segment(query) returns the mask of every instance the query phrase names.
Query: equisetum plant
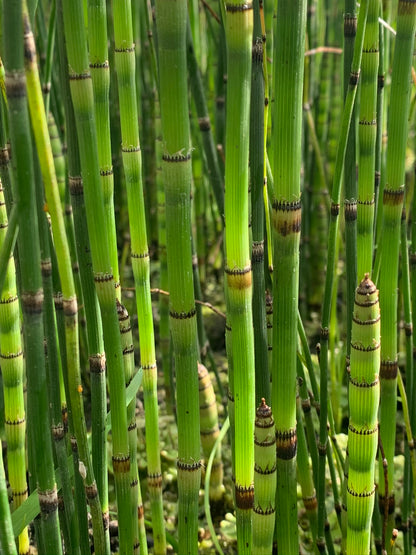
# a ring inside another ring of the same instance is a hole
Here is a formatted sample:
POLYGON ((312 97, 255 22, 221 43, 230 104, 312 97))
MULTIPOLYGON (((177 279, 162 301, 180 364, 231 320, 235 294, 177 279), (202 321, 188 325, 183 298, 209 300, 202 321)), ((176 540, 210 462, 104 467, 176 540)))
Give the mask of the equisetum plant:
POLYGON ((91 0, 0 0, 0 552, 5 554, 192 555, 259 555, 416 553, 416 400, 414 316, 416 312, 416 207, 415 170, 416 74, 414 68, 416 0, 346 0, 342 3, 317 0, 91 0))

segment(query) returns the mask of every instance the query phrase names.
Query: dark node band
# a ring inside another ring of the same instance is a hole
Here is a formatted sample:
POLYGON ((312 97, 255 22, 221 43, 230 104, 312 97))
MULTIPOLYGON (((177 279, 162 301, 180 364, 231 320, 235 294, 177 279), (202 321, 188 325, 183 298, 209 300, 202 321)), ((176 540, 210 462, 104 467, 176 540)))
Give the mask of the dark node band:
POLYGON ((178 319, 181 320, 185 319, 189 319, 195 316, 196 314, 196 309, 194 308, 188 312, 183 312, 169 311, 169 315, 174 319, 178 319))
POLYGON ((107 59, 106 61, 102 62, 90 63, 89 65, 90 69, 109 69, 109 63, 107 59))
POLYGON ((70 193, 73 196, 78 196, 83 195, 83 181, 81 176, 69 176, 68 180, 70 193))
POLYGON ((106 273, 104 274, 95 274, 94 277, 94 281, 97 283, 104 283, 113 281, 113 275, 110 273, 106 273))
POLYGON ((89 364, 90 372, 96 374, 100 374, 104 372, 105 371, 106 363, 105 355, 103 354, 97 354, 89 356, 89 364))
POLYGON ((372 345, 368 345, 366 346, 361 343, 357 342, 351 342, 351 348, 352 348, 357 351, 366 352, 372 352, 378 350, 380 347, 380 342, 376 342, 372 345))
POLYGON ((357 218, 357 201, 355 200, 346 200, 344 203, 344 209, 345 221, 350 222, 354 222, 357 218))
POLYGON ((154 488, 161 488, 162 486, 162 474, 160 473, 157 473, 153 474, 148 474, 148 486, 154 488))
POLYGON ((98 490, 95 481, 90 485, 86 485, 85 488, 86 496, 88 500, 92 500, 98 496, 98 490))
POLYGON ((114 48, 114 52, 119 53, 129 53, 134 52, 135 48, 135 44, 133 42, 132 46, 124 48, 114 48))
POLYGON ((381 361, 380 368, 380 377, 381 379, 390 380, 395 379, 397 378, 398 370, 398 364, 397 360, 395 361, 381 361))
POLYGON ((141 150, 140 146, 131 146, 125 147, 127 146, 122 146, 121 149, 122 153, 131 153, 140 152, 141 150))
POLYGON ((295 457, 297 449, 297 438, 296 429, 289 430, 281 431, 276 431, 276 457, 285 460, 289 460, 295 457))
POLYGON ((232 13, 248 11, 253 9, 253 4, 250 2, 246 2, 248 3, 238 4, 226 3, 226 10, 228 13, 232 13))
POLYGON ((358 325, 370 325, 375 324, 380 321, 380 316, 379 314, 376 318, 368 320, 364 320, 364 321, 359 319, 354 316, 353 317, 353 321, 358 325))
POLYGON ((240 509, 247 510, 252 509, 254 502, 254 485, 246 486, 241 486, 235 483, 235 497, 236 507, 240 509))
POLYGON ((340 204, 338 203, 331 202, 331 206, 330 210, 331 216, 336 217, 339 215, 340 208, 340 204))
POLYGON ((91 79, 91 74, 88 72, 84 72, 82 73, 70 73, 69 76, 69 80, 72 81, 82 80, 91 79))
POLYGON ((149 258, 149 252, 147 251, 143 253, 136 253, 132 251, 131 254, 131 258, 138 259, 142 259, 149 258))
POLYGON ((356 428, 351 424, 349 424, 348 429, 352 433, 358 435, 365 436, 372 435, 376 433, 378 433, 378 426, 374 427, 376 428, 370 429, 366 428, 359 430, 356 428))
POLYGON ((27 314, 37 314, 42 312, 43 307, 43 303, 44 297, 43 290, 39 290, 35 293, 22 293, 21 295, 22 307, 23 311, 27 314))
POLYGON ((375 492, 376 486, 374 485, 371 491, 368 492, 366 491, 359 493, 351 489, 347 486, 347 490, 349 494, 355 497, 362 498, 367 498, 372 496, 375 492))
POLYGON ((123 456, 119 455, 120 456, 113 456, 112 459, 114 471, 120 473, 124 473, 129 471, 130 469, 130 456, 128 455, 123 456))
POLYGON ((383 198, 383 202, 394 206, 398 205, 403 203, 404 193, 404 187, 402 187, 398 189, 390 189, 386 188, 384 189, 383 198))
POLYGON ((361 388, 371 388, 376 386, 379 384, 379 380, 378 376, 377 379, 370 383, 359 381, 356 378, 352 378, 350 375, 349 378, 350 383, 356 387, 361 388))
POLYGON ((163 161, 168 162, 186 162, 190 160, 191 160, 191 154, 189 153, 185 155, 180 153, 179 153, 171 155, 167 154, 163 154, 162 159, 163 161))
POLYGON ((208 116, 206 116, 198 118, 198 122, 200 130, 203 131, 209 131, 211 128, 210 120, 208 116))
POLYGON ((113 175, 113 168, 105 170, 104 169, 100 169, 100 176, 104 177, 113 175))
POLYGON ((275 508, 271 507, 269 507, 265 509, 263 509, 259 506, 254 506, 253 508, 253 512, 254 512, 257 514, 264 516, 270 515, 275 513, 275 508))
POLYGON ((197 471, 201 468, 202 464, 200 460, 199 461, 195 461, 192 463, 186 463, 179 460, 177 460, 177 468, 180 470, 190 472, 197 471))
POLYGON ((354 87, 357 86, 359 80, 360 72, 360 71, 356 72, 351 72, 350 74, 349 81, 349 85, 350 87, 354 87))
POLYGON ((344 37, 348 38, 352 38, 355 37, 357 29, 357 17, 353 15, 349 14, 345 14, 344 17, 344 37))

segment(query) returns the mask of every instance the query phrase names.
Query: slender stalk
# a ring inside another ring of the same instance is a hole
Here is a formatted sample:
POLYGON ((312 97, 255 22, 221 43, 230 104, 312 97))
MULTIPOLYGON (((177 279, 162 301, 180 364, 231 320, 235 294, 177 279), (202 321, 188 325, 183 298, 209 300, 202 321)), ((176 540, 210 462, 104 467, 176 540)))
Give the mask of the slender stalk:
POLYGON ((386 171, 386 183, 383 194, 382 250, 379 282, 380 292, 380 309, 383 316, 381 327, 382 338, 380 374, 381 388, 380 417, 380 435, 387 462, 388 491, 386 491, 382 465, 380 463, 379 495, 380 505, 383 513, 388 503, 389 520, 386 537, 390 537, 393 526, 394 498, 394 480, 393 475, 396 425, 395 420, 397 397, 397 292, 400 239, 400 223, 404 194, 405 163, 408 121, 409 93, 414 38, 416 26, 416 3, 399 0, 397 16, 397 32, 394 53, 390 101, 389 118, 387 126, 389 139, 387 148, 386 171))
POLYGON ((369 3, 366 28, 363 46, 359 114, 359 159, 357 217, 357 275, 359 280, 367 272, 371 272, 373 257, 373 238, 375 191, 374 185, 375 167, 375 150, 377 130, 376 116, 377 112, 377 91, 379 56, 378 24, 379 0, 370 0, 369 3))
POLYGON ((98 151, 100 170, 100 175, 103 193, 106 224, 105 228, 110 251, 111 266, 113 271, 117 297, 120 301, 120 278, 119 274, 116 232, 114 213, 114 181, 111 152, 111 142, 109 106, 110 72, 108 60, 106 3, 102 0, 88 0, 88 20, 89 28, 88 32, 90 69, 92 78, 98 142, 98 151))
MULTIPOLYGON (((60 386, 60 375, 62 375, 62 368, 59 350, 56 323, 56 317, 53 296, 53 285, 51 251, 51 243, 48 225, 47 217, 44 211, 44 204, 41 178, 39 165, 37 162, 35 166, 36 178, 36 195, 41 257, 41 270, 45 298, 44 303, 45 351, 47 380, 50 405, 50 420, 56 460, 61 480, 62 490, 58 495, 61 528, 65 543, 74 555, 80 555, 80 546, 79 531, 69 470, 65 438, 65 429, 62 417, 62 410, 60 386)), ((56 264, 56 256, 53 260, 56 264)))
POLYGON ((378 443, 378 409, 380 397, 379 367, 380 361, 380 312, 378 300, 378 291, 367 273, 357 289, 352 327, 349 396, 350 415, 348 433, 348 443, 349 461, 347 495, 347 535, 346 554, 368 554, 370 550, 371 520, 374 505, 375 483, 375 461, 378 443))
POLYGON ((328 361, 329 327, 333 290, 338 231, 338 219, 342 176, 346 149, 360 71, 363 41, 368 8, 368 0, 362 0, 357 25, 357 31, 348 87, 343 112, 331 194, 331 214, 328 240, 327 269, 325 285, 325 292, 322 311, 322 324, 320 338, 321 351, 320 356, 320 425, 318 449, 319 453, 319 472, 317 488, 318 506, 318 528, 317 545, 320 552, 325 550, 324 538, 325 510, 325 478, 327 430, 328 376, 328 361))
POLYGON ((192 93, 194 99, 203 146, 207 164, 207 174, 211 184, 221 218, 223 218, 224 210, 224 188, 223 177, 220 170, 218 159, 218 155, 215 148, 211 125, 201 74, 193 46, 192 37, 188 23, 187 30, 187 57, 190 75, 190 82, 192 93))
POLYGON ((225 211, 226 230, 225 235, 225 271, 227 284, 226 289, 227 323, 231 329, 230 336, 233 369, 235 480, 235 497, 237 524, 237 537, 238 551, 242 554, 251 553, 254 464, 254 446, 252 441, 254 430, 255 393, 254 380, 254 342, 252 318, 252 278, 248 226, 248 167, 249 111, 251 76, 253 16, 252 5, 234 0, 226 4, 225 28, 227 44, 227 65, 228 71, 227 98, 232 99, 226 107, 225 211))
MULTIPOLYGON (((129 437, 129 447, 131 463, 130 469, 131 505, 131 523, 133 532, 133 554, 147 555, 147 545, 146 534, 144 526, 144 515, 141 494, 141 488, 139 480, 137 458, 137 436, 136 413, 136 397, 127 406, 128 429, 129 437)), ((126 309, 121 303, 117 302, 117 308, 120 330, 124 365, 125 383, 127 388, 135 375, 134 354, 134 350, 130 317, 126 309)))
POLYGON ((302 417, 302 411, 303 401, 298 395, 297 400, 297 434, 298 442, 297 465, 297 472, 298 480, 301 485, 302 491, 302 498, 306 513, 308 517, 314 543, 316 542, 317 526, 317 504, 316 491, 314 485, 313 474, 310 467, 308 451, 305 432, 302 417))
POLYGON ((191 147, 189 134, 186 63, 186 38, 187 4, 185 0, 173 3, 168 0, 156 0, 156 13, 159 71, 159 89, 164 147, 162 159, 162 169, 165 186, 167 254, 170 308, 170 326, 175 358, 177 399, 178 445, 178 487, 179 503, 178 516, 179 550, 183 555, 197 553, 198 495, 200 476, 199 417, 197 362, 198 350, 196 315, 192 274, 191 223, 190 193, 191 187, 191 147))
MULTIPOLYGON (((403 324, 405 335, 405 341, 406 361, 405 365, 406 387, 406 395, 410 408, 414 403, 413 396, 414 367, 413 362, 413 333, 410 278, 409 265, 409 251, 407 237, 407 225, 405 205, 404 204, 401 219, 400 244, 402 294, 403 302, 403 324)), ((406 443, 405 450, 404 482, 402 509, 402 522, 404 541, 404 547, 407 552, 411 553, 412 532, 412 501, 413 497, 411 483, 412 485, 411 468, 411 453, 406 443)))
POLYGON ((62 290, 65 321, 65 336, 69 393, 73 415, 74 431, 77 441, 80 464, 84 465, 85 471, 85 476, 80 472, 83 478, 87 497, 90 505, 95 541, 95 547, 98 554, 104 552, 104 532, 98 492, 96 484, 88 445, 82 397, 79 392, 81 384, 81 378, 79 361, 78 308, 74 279, 72 271, 71 260, 56 176, 55 168, 43 100, 37 64, 34 40, 27 14, 24 12, 25 38, 25 60, 28 89, 29 107, 44 185, 48 211, 50 215, 59 272, 62 290))
POLYGON ((62 1, 69 70, 70 89, 74 107, 84 188, 85 202, 95 284, 100 305, 103 325, 104 343, 107 361, 112 415, 113 443, 113 464, 117 497, 120 549, 121 554, 131 553, 132 545, 132 532, 130 524, 130 507, 131 499, 129 479, 130 463, 122 354, 116 307, 116 296, 108 244, 102 240, 105 227, 105 212, 99 172, 99 163, 94 111, 92 84, 88 60, 82 2, 62 1))
POLYGON ((255 489, 253 511, 253 546, 252 551, 253 555, 264 555, 271 553, 272 549, 275 521, 276 459, 274 421, 270 407, 266 405, 264 397, 256 412, 254 441, 255 443, 255 463, 254 486, 255 489))
POLYGON ((7 487, 3 461, 3 447, 0 441, 0 504, 2 517, 0 520, 0 548, 4 555, 17 555, 17 551, 13 533, 12 523, 8 498, 7 487))
MULTIPOLYGON (((23 355, 20 332, 19 301, 17 296, 14 259, 13 254, 9 252, 5 266, 6 270, 5 282, 0 291, 0 356, 3 379, 5 426, 7 445, 9 480, 12 491, 13 501, 13 508, 16 509, 24 502, 27 497, 25 438, 26 426, 23 388, 24 370, 23 355)), ((0 249, 4 249, 8 224, 6 209, 2 187, 0 181, 0 249)), ((28 530, 26 527, 19 537, 19 553, 27 553, 29 549, 29 541, 28 530)))
MULTIPOLYGON (((357 283, 357 204, 358 188, 356 174, 356 119, 354 110, 351 121, 345 155, 344 175, 345 187, 344 209, 345 227, 347 289, 346 294, 347 328, 346 350, 347 366, 349 365, 351 330, 355 291, 357 283)), ((356 0, 345 0, 344 29, 344 99, 348 91, 348 82, 353 55, 354 43, 357 27, 356 0)))
POLYGON ((265 82, 263 72, 263 47, 259 3, 254 2, 254 25, 252 59, 252 80, 250 118, 250 157, 251 179, 252 231, 252 253, 251 260, 253 272, 253 315, 255 359, 256 407, 263 397, 267 403, 271 403, 270 380, 270 373, 268 363, 265 294, 264 259, 264 247, 265 211, 263 194, 265 170, 265 139, 264 122, 265 110, 264 106, 265 90, 265 82))
POLYGON ((92 455, 93 467, 100 499, 106 546, 106 553, 110 550, 109 538, 107 457, 106 438, 104 420, 106 416, 107 408, 105 360, 100 313, 96 291, 94 286, 89 238, 85 213, 83 185, 75 124, 74 110, 70 96, 69 83, 66 77, 67 58, 63 36, 63 16, 61 2, 58 6, 58 44, 59 48, 61 81, 61 91, 65 108, 67 141, 68 182, 67 187, 73 212, 76 248, 78 257, 80 278, 85 308, 89 366, 91 385, 91 409, 93 422, 92 445, 92 455))
POLYGON ((126 184, 130 226, 132 266, 136 289, 137 310, 139 323, 141 365, 143 369, 143 387, 146 416, 145 420, 147 441, 146 446, 148 461, 148 484, 150 497, 155 548, 155 553, 161 555, 166 552, 166 546, 162 499, 162 479, 160 458, 157 393, 157 371, 150 287, 150 259, 147 239, 145 209, 143 193, 142 175, 135 80, 135 62, 131 8, 131 1, 113 0, 115 53, 115 65, 117 69, 122 141, 122 155, 126 184))
POLYGON ((40 253, 38 236, 32 232, 37 229, 37 222, 33 174, 32 150, 27 103, 24 64, 22 17, 22 3, 17 0, 3 5, 3 24, 5 40, 6 88, 8 99, 11 145, 15 167, 16 200, 19 211, 19 242, 21 285, 21 295, 24 329, 24 343, 26 356, 28 397, 27 416, 35 421, 32 430, 34 435, 29 440, 36 451, 30 463, 29 471, 34 466, 37 482, 42 518, 41 522, 45 541, 45 550, 58 554, 62 553, 57 507, 58 503, 53 464, 52 449, 48 416, 48 408, 43 340, 44 336, 42 318, 43 293, 40 269, 40 253))
POLYGON ((296 453, 297 447, 296 424, 297 327, 298 313, 299 247, 301 220, 300 187, 301 159, 302 101, 306 14, 306 2, 302 0, 278 3, 273 73, 274 77, 275 102, 273 116, 275 124, 272 171, 274 178, 273 209, 274 277, 273 290, 274 320, 273 324, 272 403, 276 426, 277 475, 276 504, 276 528, 279 551, 292 555, 298 552, 297 498, 296 489, 296 453))

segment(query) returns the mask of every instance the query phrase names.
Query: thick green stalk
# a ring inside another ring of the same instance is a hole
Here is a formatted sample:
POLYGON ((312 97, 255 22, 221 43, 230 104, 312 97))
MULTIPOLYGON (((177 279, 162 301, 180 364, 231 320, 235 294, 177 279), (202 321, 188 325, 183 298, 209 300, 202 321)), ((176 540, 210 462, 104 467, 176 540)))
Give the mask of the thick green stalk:
POLYGON ((118 80, 122 142, 122 157, 126 181, 130 228, 132 265, 136 291, 137 310, 139 326, 141 365, 143 369, 143 389, 146 416, 145 420, 147 441, 146 446, 148 462, 148 484, 150 497, 155 548, 155 554, 162 554, 166 552, 166 546, 162 499, 162 479, 160 458, 157 389, 157 372, 152 311, 150 288, 150 261, 147 237, 144 199, 143 195, 142 172, 135 79, 135 62, 131 8, 131 1, 113 0, 115 55, 115 63, 118 80))
POLYGON ((274 277, 273 290, 274 318, 273 324, 272 403, 276 426, 277 481, 276 500, 276 528, 279 551, 292 555, 298 553, 298 537, 296 479, 296 453, 297 447, 296 424, 297 327, 298 319, 299 252, 301 218, 300 189, 301 159, 302 101, 306 15, 306 2, 301 0, 278 3, 273 75, 274 77, 275 103, 272 117, 275 127, 272 170, 274 179, 273 208, 274 277))
POLYGON ((381 386, 380 417, 380 435, 387 461, 388 491, 386 491, 382 464, 380 464, 379 493, 380 505, 383 514, 387 502, 390 516, 386 537, 390 537, 393 521, 394 501, 394 486, 393 477, 396 423, 397 383, 397 293, 400 238, 400 223, 404 193, 405 162, 407 137, 410 77, 412 62, 414 37, 416 26, 416 3, 412 1, 398 0, 397 31, 394 53, 388 126, 388 140, 386 166, 386 182, 383 194, 382 250, 379 282, 380 292, 380 309, 383 316, 381 327, 382 338, 380 374, 381 386))
POLYGON ((328 367, 329 326, 333 291, 339 220, 339 212, 342 176, 346 149, 360 71, 363 41, 368 8, 368 0, 362 0, 358 19, 356 36, 348 86, 340 128, 340 132, 331 193, 331 209, 328 242, 327 269, 325 285, 325 292, 322 310, 322 324, 320 338, 321 349, 320 356, 320 425, 318 450, 319 454, 319 471, 317 488, 318 506, 318 528, 317 545, 321 552, 325 550, 324 537, 325 513, 325 475, 327 437, 328 367))
POLYGON ((361 71, 361 81, 359 111, 359 158, 357 216, 357 275, 359 280, 367 272, 371 273, 373 256, 373 236, 375 192, 374 184, 375 166, 375 149, 377 130, 377 91, 379 56, 378 24, 379 0, 369 0, 366 30, 364 38, 361 71))
POLYGON ((27 375, 28 400, 27 411, 28 418, 34 420, 32 443, 34 450, 29 469, 35 471, 41 509, 43 534, 45 539, 45 551, 62 554, 57 507, 58 503, 54 472, 48 412, 45 365, 43 342, 44 338, 42 316, 43 294, 40 267, 40 257, 39 240, 37 234, 37 221, 33 175, 32 148, 27 103, 24 64, 22 17, 22 3, 17 0, 6 4, 3 10, 3 24, 5 40, 6 88, 8 99, 11 145, 15 167, 15 197, 19 210, 19 244, 21 283, 21 295, 27 375))
POLYGON ((156 7, 159 71, 159 89, 164 147, 162 159, 162 168, 165 187, 167 254, 170 301, 170 326, 175 358, 177 401, 178 441, 178 479, 179 511, 178 516, 179 552, 184 555, 197 553, 198 495, 200 479, 199 414, 197 367, 198 349, 196 315, 192 274, 191 221, 190 193, 191 189, 191 147, 189 134, 186 63, 186 39, 187 5, 185 0, 173 3, 168 0, 156 0, 156 7))
POLYGON ((0 511, 2 516, 0 520, 0 546, 1 552, 5 555, 17 555, 17 551, 13 533, 13 530, 9 505, 7 487, 3 461, 3 447, 0 441, 0 511))
POLYGON ((112 162, 109 105, 110 73, 108 58, 107 17, 105 0, 88 0, 88 31, 90 68, 93 85, 95 113, 98 143, 98 151, 100 170, 100 175, 103 193, 105 214, 107 239, 110 251, 111 265, 115 283, 117 299, 121 298, 115 221, 114 214, 114 182, 112 162))
POLYGON ((238 550, 242 555, 251 553, 252 529, 252 510, 254 495, 253 483, 254 477, 254 447, 253 442, 255 406, 254 365, 254 341, 252 317, 252 277, 248 223, 248 158, 249 136, 249 112, 251 77, 253 14, 252 5, 233 0, 226 4, 225 28, 227 43, 227 65, 228 69, 227 96, 231 101, 227 102, 226 113, 225 218, 226 223, 225 240, 225 251, 226 255, 225 270, 227 284, 226 289, 227 323, 231 329, 230 337, 233 371, 235 476, 235 494, 238 550))
POLYGON ((270 407, 266 405, 264 397, 256 412, 254 439, 255 447, 254 497, 253 512, 253 540, 252 555, 266 555, 272 552, 272 548, 275 523, 276 460, 275 437, 275 424, 270 407))
POLYGON ((250 150, 252 229, 252 252, 251 259, 253 275, 253 316, 255 360, 256 406, 260 404, 262 398, 271 404, 270 379, 270 373, 268 363, 267 340, 266 307, 265 302, 264 249, 265 210, 263 193, 265 176, 265 134, 264 130, 265 102, 265 84, 263 70, 263 47, 259 5, 257 0, 254 4, 254 26, 252 56, 252 78, 250 120, 250 150))
POLYGON ((350 368, 349 377, 349 401, 350 415, 348 433, 348 445, 349 459, 347 497, 347 538, 346 551, 347 555, 368 554, 370 550, 371 522, 374 503, 375 485, 375 460, 378 443, 378 409, 380 397, 379 369, 380 365, 380 312, 378 300, 378 291, 367 273, 356 291, 355 303, 352 327, 350 368))
POLYGON ((79 264, 79 270, 86 315, 86 329, 91 387, 91 397, 92 427, 94 431, 92 435, 92 457, 94 473, 97 483, 105 532, 106 552, 110 550, 109 539, 107 456, 106 439, 104 420, 106 416, 107 408, 105 360, 101 318, 97 295, 94 285, 89 238, 85 213, 83 185, 75 122, 74 110, 70 95, 69 83, 66 76, 67 59, 63 34, 63 21, 62 6, 59 2, 58 9, 59 43, 61 91, 65 109, 66 119, 68 175, 68 191, 70 196, 74 219, 75 240, 79 264))
POLYGON ((110 258, 109 247, 103 236, 106 223, 103 194, 100 181, 97 140, 94 113, 93 90, 88 61, 82 1, 62 1, 69 70, 70 86, 76 121, 82 172, 87 219, 95 284, 100 305, 103 327, 104 343, 108 368, 113 437, 113 464, 116 488, 119 526, 120 554, 131 553, 132 543, 132 533, 129 519, 131 498, 129 481, 130 459, 128 441, 126 405, 122 354, 116 307, 116 296, 110 258))
POLYGON ((25 60, 30 113, 44 186, 48 212, 51 218, 52 229, 62 290, 65 321, 65 336, 69 393, 73 415, 74 432, 77 440, 80 463, 85 467, 85 475, 81 472, 84 482, 85 488, 91 511, 95 541, 95 546, 97 553, 104 552, 104 533, 98 492, 94 476, 88 445, 82 397, 79 391, 80 386, 82 391, 79 359, 78 308, 68 242, 65 227, 48 128, 46 115, 44 109, 42 94, 37 64, 34 40, 27 14, 24 14, 25 35, 25 60))
MULTIPOLYGON (((20 332, 19 301, 17 296, 15 270, 13 254, 9 255, 4 286, 0 290, 0 352, 1 368, 3 376, 5 427, 8 449, 8 476, 12 492, 14 509, 18 508, 27 498, 25 439, 26 425, 23 386, 24 370, 23 355, 20 332)), ((0 249, 4 248, 5 238, 8 226, 8 222, 2 185, 0 180, 0 249)), ((26 527, 19 537, 19 553, 27 553, 29 549, 29 541, 28 530, 26 527)))

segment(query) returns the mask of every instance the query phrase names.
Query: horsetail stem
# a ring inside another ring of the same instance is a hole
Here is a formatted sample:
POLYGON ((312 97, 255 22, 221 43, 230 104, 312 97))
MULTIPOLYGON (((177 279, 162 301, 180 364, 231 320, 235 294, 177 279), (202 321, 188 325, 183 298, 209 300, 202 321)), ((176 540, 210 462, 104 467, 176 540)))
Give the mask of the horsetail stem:
POLYGON ((364 37, 361 71, 361 82, 359 112, 359 159, 357 217, 357 271, 358 279, 367 272, 371 272, 373 255, 373 238, 375 191, 374 185, 375 167, 375 149, 377 130, 376 112, 377 106, 377 79, 379 60, 378 20, 379 0, 370 0, 368 10, 366 29, 364 37))
POLYGON ((263 398, 256 412, 254 437, 255 449, 253 523, 253 544, 252 551, 253 555, 265 555, 272 551, 275 522, 276 486, 276 458, 275 435, 275 425, 271 409, 263 398))
POLYGON ((86 473, 83 477, 87 497, 90 505, 97 552, 103 552, 105 540, 98 493, 88 446, 84 411, 82 398, 79 393, 81 381, 79 357, 78 318, 78 308, 70 255, 55 170, 46 117, 44 110, 42 95, 37 65, 36 54, 33 35, 30 26, 27 13, 24 13, 25 39, 25 57, 28 88, 29 107, 44 185, 48 211, 51 217, 52 230, 54 239, 63 297, 63 305, 65 321, 65 337, 69 393, 73 415, 74 432, 77 439, 78 451, 81 464, 86 468, 86 473))
POLYGON ((19 234, 18 238, 20 257, 21 293, 27 373, 28 398, 27 413, 29 418, 35 420, 32 429, 33 435, 29 439, 33 447, 29 470, 33 470, 36 476, 41 513, 44 517, 41 521, 45 543, 45 549, 58 554, 62 553, 57 509, 58 501, 53 464, 52 449, 48 416, 48 409, 43 341, 44 337, 42 317, 43 295, 40 265, 40 250, 38 236, 32 233, 37 227, 32 150, 27 104, 22 22, 22 2, 18 0, 3 6, 3 27, 5 39, 6 89, 8 100, 11 146, 15 163, 15 199, 19 209, 19 234))
POLYGON ((330 321, 338 234, 341 185, 346 148, 348 140, 350 123, 352 117, 360 72, 362 50, 368 7, 368 0, 363 0, 361 6, 357 23, 357 30, 351 67, 348 88, 345 99, 344 107, 341 124, 341 128, 335 165, 331 197, 330 223, 328 240, 327 267, 322 313, 322 325, 320 335, 320 396, 321 400, 320 409, 320 425, 318 449, 319 453, 319 471, 317 488, 318 506, 318 528, 317 543, 318 549, 325 549, 324 540, 325 512, 325 475, 327 439, 328 365, 329 325, 330 321))
POLYGON ((113 436, 113 464, 116 488, 119 524, 120 554, 131 553, 133 542, 129 517, 131 496, 129 483, 130 461, 128 442, 127 421, 122 355, 116 308, 116 296, 108 244, 102 240, 102 232, 105 227, 105 212, 99 172, 99 163, 95 123, 92 84, 88 61, 82 3, 62 1, 69 68, 69 78, 78 136, 88 228, 90 239, 94 279, 100 304, 103 327, 104 343, 108 368, 113 436))
POLYGON ((178 444, 178 493, 179 499, 178 516, 179 550, 183 555, 197 553, 198 495, 200 480, 200 466, 198 382, 197 370, 198 348, 196 315, 192 274, 191 225, 191 210, 190 201, 192 170, 188 114, 186 60, 186 38, 187 4, 185 0, 180 0, 174 4, 167 0, 156 0, 156 19, 158 43, 159 77, 159 91, 164 145, 162 159, 162 169, 165 188, 167 254, 170 309, 170 327, 175 359, 177 400, 178 444))
POLYGON ((253 443, 255 402, 254 369, 254 340, 252 318, 252 277, 248 225, 249 221, 248 208, 248 160, 249 138, 249 109, 251 80, 253 5, 235 0, 226 4, 225 28, 227 44, 227 66, 228 70, 227 95, 233 101, 227 102, 226 109, 225 211, 226 230, 225 235, 225 263, 227 322, 230 328, 229 340, 232 353, 234 412, 234 431, 235 497, 237 524, 237 539, 238 549, 241 554, 251 553, 252 529, 252 510, 254 495, 253 483, 254 477, 254 447, 253 443))
POLYGON ((349 459, 347 497, 347 533, 346 554, 368 554, 370 549, 370 541, 371 519, 374 505, 375 483, 375 461, 378 443, 378 410, 380 395, 379 370, 380 362, 380 313, 377 290, 367 273, 356 291, 351 340, 351 354, 349 370, 349 399, 350 415, 348 433, 348 447, 349 459))
POLYGON ((379 495, 380 506, 383 514, 388 504, 389 520, 386 537, 390 536, 393 523, 394 500, 393 463, 396 427, 393 416, 396 412, 397 394, 397 372, 398 368, 397 353, 397 291, 400 238, 400 223, 404 194, 405 159, 408 122, 410 75, 412 62, 414 38, 416 26, 416 1, 399 0, 397 15, 397 32, 394 53, 391 83, 389 120, 387 125, 388 137, 386 168, 386 178, 383 196, 382 250, 379 282, 380 294, 380 309, 383 316, 381 324, 381 335, 383 339, 381 347, 380 379, 381 387, 380 416, 380 435, 387 462, 388 491, 386 491, 382 464, 380 464, 379 495))
POLYGON ((276 499, 276 530, 279 549, 284 553, 293 554, 298 552, 297 502, 296 489, 296 385, 297 363, 296 357, 297 337, 299 272, 299 248, 301 217, 300 190, 301 158, 302 98, 306 17, 306 2, 301 0, 279 3, 275 29, 276 35, 273 72, 274 76, 275 106, 271 121, 275 121, 272 171, 274 179, 273 204, 273 262, 274 272, 273 293, 274 319, 273 323, 272 402, 276 428, 277 477, 276 499), (291 26, 286 25, 288 20, 292 22, 291 26))
POLYGON ((114 211, 114 181, 111 150, 111 141, 109 107, 110 72, 108 59, 106 3, 102 0, 96 1, 88 0, 88 15, 89 63, 93 86, 98 145, 98 153, 100 169, 100 175, 103 194, 107 238, 110 251, 111 266, 114 278, 117 298, 121 297, 116 234, 114 211))
MULTIPOLYGON (((147 551, 147 543, 144 525, 144 519, 143 506, 141 500, 141 487, 139 481, 137 458, 137 436, 136 413, 136 397, 129 404, 127 408, 128 429, 129 439, 129 448, 131 464, 130 468, 131 508, 131 521, 133 537, 133 555, 146 555, 147 551)), ((117 302, 117 307, 123 355, 125 382, 127 388, 133 378, 135 373, 134 356, 134 350, 130 317, 125 307, 119 302, 117 302)))
MULTIPOLYGON (((16 288, 15 267, 13 255, 8 259, 5 283, 0 292, 0 358, 3 377, 5 424, 6 438, 8 446, 8 459, 9 479, 12 490, 14 509, 18 508, 27 497, 26 467, 25 452, 25 435, 26 427, 23 385, 24 372, 23 355, 20 332, 19 302, 16 288)), ((4 245, 8 224, 3 188, 0 180, 0 250, 4 245)), ((19 553, 27 553, 29 546, 28 531, 26 527, 19 537, 19 553)))
POLYGON ((148 481, 150 497, 155 548, 155 554, 162 555, 166 552, 166 546, 162 499, 162 481, 159 440, 157 391, 157 372, 150 288, 150 258, 147 237, 142 178, 142 166, 139 135, 136 91, 135 86, 135 62, 131 8, 131 1, 113 0, 114 25, 115 63, 118 79, 118 86, 120 106, 120 117, 122 140, 122 157, 126 182, 130 226, 132 266, 136 289, 137 312, 139 321, 139 332, 141 365, 143 369, 143 386, 145 407, 146 447, 148 462, 148 481))

